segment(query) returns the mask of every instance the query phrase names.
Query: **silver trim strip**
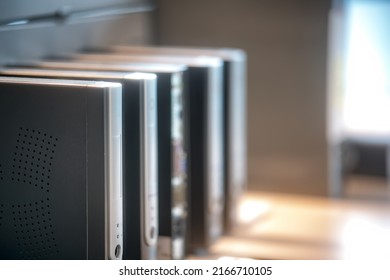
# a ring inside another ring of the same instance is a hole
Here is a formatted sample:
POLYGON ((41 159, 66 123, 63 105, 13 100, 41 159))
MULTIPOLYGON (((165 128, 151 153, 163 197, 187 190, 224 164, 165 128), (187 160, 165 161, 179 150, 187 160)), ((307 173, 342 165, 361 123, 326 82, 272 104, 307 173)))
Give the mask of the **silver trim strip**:
MULTIPOLYGON (((108 72, 89 70, 79 70, 67 69, 63 70, 55 69, 29 68, 21 68, 13 67, 11 68, 0 68, 0 74, 3 75, 24 76, 28 76, 31 78, 35 77, 56 78, 61 77, 62 79, 67 78, 72 79, 79 78, 85 80, 91 79, 95 80, 97 79, 101 79, 105 85, 105 79, 125 79, 134 80, 155 79, 156 75, 151 73, 131 72, 133 71, 123 72, 108 72)), ((96 86, 100 86, 102 82, 94 82, 96 86)))
POLYGON ((156 259, 157 255, 158 220, 158 181, 157 126, 157 95, 156 80, 146 80, 143 82, 144 86, 144 91, 141 97, 141 130, 141 158, 143 170, 141 179, 142 183, 141 198, 142 217, 141 222, 141 241, 142 247, 141 251, 142 259, 156 259))
POLYGON ((122 259, 122 249, 119 250, 119 254, 115 253, 117 246, 121 246, 118 248, 123 248, 123 210, 121 194, 123 185, 122 154, 122 90, 121 86, 116 88, 108 88, 105 97, 105 117, 106 143, 105 147, 106 165, 106 234, 106 259, 122 259))
POLYGON ((152 63, 147 64, 143 63, 132 63, 120 64, 112 62, 112 63, 87 62, 75 61, 52 61, 47 60, 45 61, 32 61, 21 64, 17 64, 7 65, 8 68, 34 67, 38 67, 48 69, 55 69, 82 70, 109 71, 132 72, 136 71, 145 72, 166 72, 168 73, 185 71, 188 68, 182 64, 174 64, 152 63))
POLYGON ((224 193, 224 180, 222 140, 223 142, 223 88, 222 84, 223 78, 223 67, 210 67, 208 73, 208 89, 206 99, 207 97, 207 121, 206 126, 207 143, 205 151, 205 158, 207 162, 205 162, 207 186, 207 205, 207 213, 209 217, 207 226, 209 239, 212 242, 218 238, 222 234, 223 228, 224 193))
POLYGON ((110 48, 109 47, 109 51, 116 53, 128 54, 149 55, 147 54, 156 55, 165 55, 186 56, 190 55, 197 56, 203 55, 210 56, 215 56, 223 59, 229 61, 246 61, 246 54, 243 50, 239 49, 229 48, 213 48, 189 47, 167 46, 163 46, 143 45, 139 46, 133 45, 118 45, 110 48))
POLYGON ((69 59, 72 59, 78 62, 85 62, 102 63, 106 62, 111 63, 118 63, 122 64, 129 63, 147 63, 170 64, 184 64, 188 66, 197 67, 217 67, 223 64, 220 58, 213 56, 185 56, 163 55, 156 55, 120 54, 98 53, 85 53, 83 54, 76 54, 69 57, 69 59))
POLYGON ((68 87, 97 87, 104 88, 121 87, 120 83, 105 82, 101 82, 81 80, 75 80, 53 79, 36 78, 14 77, 0 77, 0 82, 3 82, 19 84, 29 84, 33 83, 37 85, 56 85, 68 87))

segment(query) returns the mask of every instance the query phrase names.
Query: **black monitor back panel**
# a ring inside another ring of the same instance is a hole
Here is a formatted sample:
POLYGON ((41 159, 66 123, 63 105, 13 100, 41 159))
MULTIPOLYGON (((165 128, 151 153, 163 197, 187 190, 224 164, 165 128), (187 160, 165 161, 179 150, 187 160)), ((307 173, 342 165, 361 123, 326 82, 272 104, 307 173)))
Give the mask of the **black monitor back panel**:
MULTIPOLYGON (((106 113, 108 88, 82 82, 78 84, 70 81, 56 82, 32 79, 20 83, 23 79, 0 78, 0 125, 2 137, 0 139, 0 259, 103 259, 112 257, 115 253, 108 245, 109 234, 106 230, 108 206, 111 202, 107 200, 110 193, 108 166, 109 159, 105 154, 108 148, 107 128, 108 122, 106 113)), ((121 93, 116 92, 112 97, 117 96, 121 97, 121 93)))
POLYGON ((223 113, 223 63, 220 58, 204 56, 194 56, 150 55, 106 53, 91 53, 87 54, 77 54, 70 56, 77 61, 114 63, 120 64, 133 63, 160 63, 183 64, 188 67, 188 89, 185 99, 186 112, 188 119, 188 164, 189 200, 188 251, 196 253, 202 253, 207 250, 209 246, 219 238, 223 231, 224 207, 224 156, 223 152, 224 146, 223 136, 224 134, 223 113))
POLYGON ((156 98, 155 85, 156 79, 155 75, 125 73, 86 71, 58 70, 12 68, 0 70, 0 75, 5 75, 40 78, 61 79, 77 79, 102 80, 121 83, 123 91, 123 111, 123 154, 121 158, 123 162, 123 222, 123 259, 156 259, 157 249, 158 222, 157 205, 157 142, 156 135, 157 131, 155 103, 156 98))
POLYGON ((224 190, 223 118, 223 67, 222 60, 216 57, 198 56, 146 55, 133 55, 109 53, 104 54, 98 53, 76 54, 71 57, 77 61, 125 64, 130 63, 160 63, 183 64, 188 67, 188 91, 185 97, 186 111, 188 119, 188 153, 189 211, 188 250, 195 253, 206 251, 210 245, 218 239, 223 232, 224 190))
POLYGON ((7 68, 0 70, 1 75, 33 75, 46 70, 52 70, 52 76, 61 68, 64 74, 66 70, 101 71, 114 71, 122 73, 129 72, 149 72, 157 75, 157 81, 158 157, 158 213, 159 218, 157 259, 183 259, 186 254, 186 231, 188 211, 187 192, 187 150, 188 146, 185 135, 186 126, 184 116, 184 97, 186 89, 187 73, 186 67, 178 65, 152 64, 130 64, 126 65, 90 63, 44 61, 28 65, 33 69, 7 68), (34 67, 41 67, 40 70, 34 67))
POLYGON ((71 62, 55 61, 44 62, 33 64, 48 68, 68 69, 74 65, 83 65, 86 69, 90 69, 97 65, 105 65, 111 70, 116 67, 126 67, 133 63, 141 65, 161 64, 186 65, 188 69, 187 79, 188 83, 188 89, 185 93, 184 100, 186 124, 188 124, 186 139, 188 156, 188 204, 188 225, 186 246, 188 252, 201 252, 205 250, 222 234, 223 226, 224 192, 223 178, 224 166, 222 136, 223 138, 223 94, 222 89, 223 67, 222 62, 219 58, 189 56, 183 57, 161 56, 136 56, 103 54, 91 55, 78 54, 71 57, 75 60, 71 62))
POLYGON ((133 54, 157 56, 162 55, 185 56, 191 55, 198 56, 202 55, 219 57, 223 60, 224 68, 223 90, 224 98, 224 135, 223 139, 225 160, 224 170, 225 198, 224 223, 225 232, 232 230, 237 223, 239 202, 241 195, 246 188, 247 183, 246 168, 246 100, 246 55, 244 51, 239 49, 221 48, 200 48, 178 47, 142 46, 134 46, 125 45, 111 47, 109 51, 120 54, 133 54))
POLYGON ((189 150, 190 190, 189 194, 190 198, 190 217, 188 250, 194 253, 202 253, 221 236, 223 228, 224 193, 223 186, 223 172, 222 137, 223 133, 222 120, 222 89, 220 84, 222 81, 222 67, 211 68, 205 67, 191 67, 189 74, 189 94, 185 97, 188 99, 189 117, 189 150))

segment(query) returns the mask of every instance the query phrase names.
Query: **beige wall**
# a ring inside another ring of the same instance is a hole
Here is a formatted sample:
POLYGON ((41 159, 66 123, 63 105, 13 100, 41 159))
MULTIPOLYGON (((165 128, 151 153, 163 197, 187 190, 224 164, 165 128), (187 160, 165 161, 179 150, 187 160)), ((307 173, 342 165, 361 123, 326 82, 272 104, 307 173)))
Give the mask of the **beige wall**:
POLYGON ((249 58, 248 71, 248 151, 249 165, 248 176, 251 189, 255 189, 312 194, 327 194, 326 99, 327 23, 330 0, 307 0, 293 1, 271 0, 160 0, 155 25, 157 43, 167 45, 180 45, 234 47, 245 49, 249 58))

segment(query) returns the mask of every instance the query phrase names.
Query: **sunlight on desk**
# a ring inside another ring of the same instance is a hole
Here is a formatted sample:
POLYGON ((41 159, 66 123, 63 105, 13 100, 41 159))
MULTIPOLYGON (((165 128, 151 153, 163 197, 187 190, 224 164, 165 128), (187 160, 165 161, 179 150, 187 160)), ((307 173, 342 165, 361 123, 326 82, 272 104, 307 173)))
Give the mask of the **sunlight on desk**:
POLYGON ((277 194, 249 191, 242 200, 240 215, 240 224, 230 235, 224 236, 210 248, 210 253, 214 256, 229 256, 260 259, 390 259, 390 204, 382 202, 378 203, 370 201, 364 202, 348 200, 339 200, 317 197, 294 195, 277 194))

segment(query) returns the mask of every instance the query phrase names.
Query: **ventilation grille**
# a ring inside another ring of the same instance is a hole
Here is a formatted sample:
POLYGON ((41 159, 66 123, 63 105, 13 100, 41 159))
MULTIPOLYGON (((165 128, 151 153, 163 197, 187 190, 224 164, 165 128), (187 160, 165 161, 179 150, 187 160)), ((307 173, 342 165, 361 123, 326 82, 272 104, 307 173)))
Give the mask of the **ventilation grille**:
POLYGON ((18 132, 13 158, 10 178, 15 183, 33 187, 35 191, 43 191, 40 200, 30 202, 23 204, 15 204, 11 205, 13 229, 17 243, 17 248, 21 259, 55 259, 59 252, 53 228, 52 213, 52 208, 48 194, 50 191, 50 187, 53 159, 57 145, 58 139, 41 131, 21 127, 18 132))
POLYGON ((4 179, 3 168, 1 164, 0 165, 0 181, 3 181, 4 179))
POLYGON ((0 204, 0 228, 2 226, 4 213, 4 205, 2 204, 0 204))
POLYGON ((14 181, 27 184, 48 192, 50 191, 50 179, 52 168, 52 163, 56 148, 58 139, 52 136, 37 130, 25 128, 21 127, 19 131, 13 159, 12 168, 11 180, 14 181))
POLYGON ((13 220, 13 224, 19 252, 22 259, 53 259, 59 252, 54 234, 50 201, 48 197, 46 200, 42 200, 26 204, 17 204, 11 205, 13 220))

